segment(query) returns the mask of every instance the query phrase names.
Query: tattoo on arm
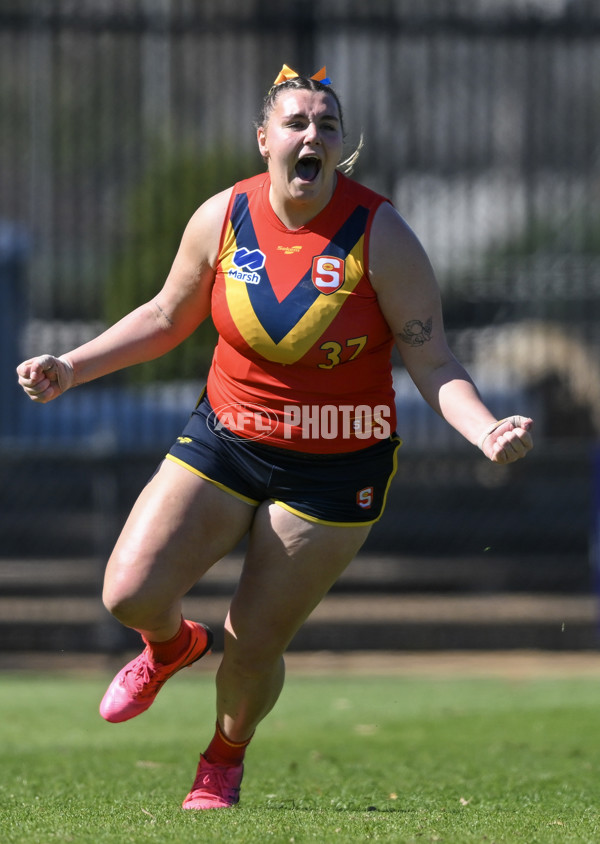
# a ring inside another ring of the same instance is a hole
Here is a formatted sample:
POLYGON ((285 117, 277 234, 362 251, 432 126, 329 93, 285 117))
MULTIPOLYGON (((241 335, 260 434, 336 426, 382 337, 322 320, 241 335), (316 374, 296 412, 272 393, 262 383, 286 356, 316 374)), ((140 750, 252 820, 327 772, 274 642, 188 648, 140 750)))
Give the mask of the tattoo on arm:
POLYGON ((431 339, 432 331, 432 317, 431 317, 424 323, 420 320, 411 320, 405 323, 404 328, 398 335, 401 340, 411 346, 422 346, 431 339))
POLYGON ((157 301, 155 300, 154 304, 157 309, 162 317, 167 321, 169 325, 173 326, 173 322, 171 319, 161 307, 157 301))

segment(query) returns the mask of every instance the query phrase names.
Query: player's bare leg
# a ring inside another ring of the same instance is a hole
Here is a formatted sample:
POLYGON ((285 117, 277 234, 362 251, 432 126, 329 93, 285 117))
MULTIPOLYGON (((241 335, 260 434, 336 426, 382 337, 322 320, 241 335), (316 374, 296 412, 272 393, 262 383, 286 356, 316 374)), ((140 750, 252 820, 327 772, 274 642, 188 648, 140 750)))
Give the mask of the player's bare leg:
POLYGON ((120 722, 141 714, 151 705, 164 682, 178 670, 196 661, 210 651, 213 633, 203 625, 181 619, 181 600, 195 582, 219 559, 232 549, 247 531, 254 514, 254 508, 205 481, 186 469, 166 460, 139 497, 110 558, 105 577, 104 600, 107 607, 124 625, 134 628, 142 634, 146 647, 142 654, 123 668, 112 681, 100 705, 100 712, 107 721, 120 722))
POLYGON ((257 725, 273 706, 279 696, 283 680, 283 655, 295 633, 350 563, 366 539, 370 530, 369 526, 339 527, 318 524, 301 518, 272 503, 264 503, 258 510, 251 530, 247 554, 239 585, 234 597, 226 624, 224 656, 217 676, 218 718, 227 736, 234 741, 242 741, 250 737, 257 725))
POLYGON ((272 708, 280 695, 284 678, 284 653, 295 633, 351 561, 367 537, 370 527, 333 527, 310 522, 298 517, 275 504, 265 502, 259 507, 252 528, 243 572, 226 621, 224 654, 217 676, 217 729, 209 748, 201 757, 195 782, 183 805, 187 809, 225 808, 238 803, 245 748, 258 724, 272 708))
POLYGON ((255 512, 254 508, 172 461, 165 460, 139 496, 120 535, 106 568, 103 596, 105 606, 124 625, 135 629, 154 641, 168 640, 178 631, 181 617, 181 599, 213 564, 232 550, 251 525, 255 512))

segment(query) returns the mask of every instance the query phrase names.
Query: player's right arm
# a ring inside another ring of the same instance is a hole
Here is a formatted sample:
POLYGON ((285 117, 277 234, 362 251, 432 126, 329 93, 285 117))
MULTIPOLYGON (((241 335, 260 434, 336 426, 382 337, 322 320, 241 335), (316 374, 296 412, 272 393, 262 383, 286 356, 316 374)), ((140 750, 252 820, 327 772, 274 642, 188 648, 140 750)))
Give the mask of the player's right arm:
POLYGON ((231 191, 229 189, 207 200, 193 215, 184 232, 181 243, 166 281, 157 296, 135 309, 94 339, 58 358, 48 354, 31 358, 17 366, 18 382, 33 401, 45 403, 64 393, 69 388, 98 378, 115 371, 159 357, 176 347, 191 334, 210 313, 210 300, 223 223, 231 191))

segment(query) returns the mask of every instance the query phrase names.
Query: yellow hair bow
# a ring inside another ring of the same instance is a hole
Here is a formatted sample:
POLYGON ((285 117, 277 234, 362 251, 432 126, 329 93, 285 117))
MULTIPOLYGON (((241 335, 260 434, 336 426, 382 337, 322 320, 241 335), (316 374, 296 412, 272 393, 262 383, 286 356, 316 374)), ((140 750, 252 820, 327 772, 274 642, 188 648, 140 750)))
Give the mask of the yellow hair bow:
MULTIPOLYGON (((284 82, 299 76, 299 74, 288 66, 284 64, 273 84, 274 87, 284 82)), ((311 77, 313 80, 318 81, 325 85, 331 84, 331 80, 326 76, 326 68, 324 65, 320 70, 311 77)))

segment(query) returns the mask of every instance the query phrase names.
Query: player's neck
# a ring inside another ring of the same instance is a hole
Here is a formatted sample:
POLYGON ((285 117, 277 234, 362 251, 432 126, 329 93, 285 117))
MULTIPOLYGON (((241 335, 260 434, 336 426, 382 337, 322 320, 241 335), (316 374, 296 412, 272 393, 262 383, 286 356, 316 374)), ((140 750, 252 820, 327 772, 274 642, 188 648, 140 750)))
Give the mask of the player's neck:
POLYGON ((269 195, 269 202, 278 219, 290 230, 300 229, 321 213, 329 203, 335 191, 336 183, 335 180, 328 190, 319 192, 315 197, 297 198, 286 195, 280 195, 271 184, 269 195))

